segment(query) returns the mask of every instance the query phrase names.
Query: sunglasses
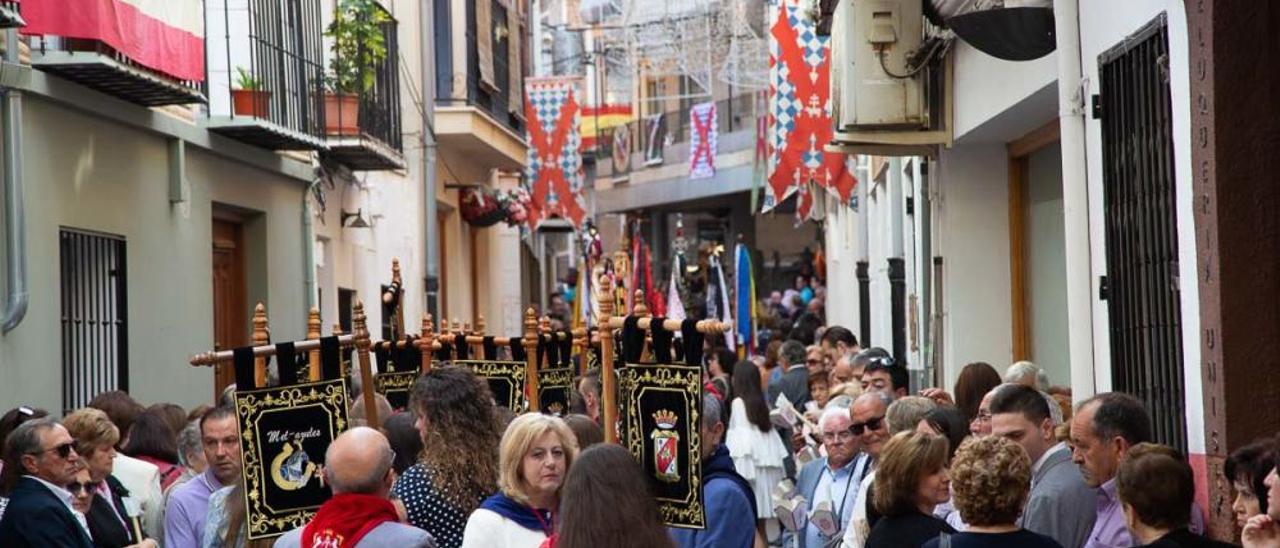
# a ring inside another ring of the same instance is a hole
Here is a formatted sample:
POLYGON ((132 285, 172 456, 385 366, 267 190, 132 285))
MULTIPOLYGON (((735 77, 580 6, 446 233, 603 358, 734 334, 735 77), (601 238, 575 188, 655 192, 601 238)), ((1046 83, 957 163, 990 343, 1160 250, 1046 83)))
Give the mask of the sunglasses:
POLYGON ((74 494, 75 493, 91 493, 97 491, 102 482, 98 481, 99 482, 73 482, 67 485, 66 489, 74 494))
POLYGON ((868 420, 864 423, 855 423, 850 426, 848 430, 856 436, 860 436, 863 435, 864 431, 868 429, 872 431, 880 430, 884 417, 882 416, 868 420))
POLYGON ((74 442, 67 442, 48 449, 31 453, 33 455, 39 455, 51 452, 56 452, 59 458, 67 459, 74 450, 74 442))

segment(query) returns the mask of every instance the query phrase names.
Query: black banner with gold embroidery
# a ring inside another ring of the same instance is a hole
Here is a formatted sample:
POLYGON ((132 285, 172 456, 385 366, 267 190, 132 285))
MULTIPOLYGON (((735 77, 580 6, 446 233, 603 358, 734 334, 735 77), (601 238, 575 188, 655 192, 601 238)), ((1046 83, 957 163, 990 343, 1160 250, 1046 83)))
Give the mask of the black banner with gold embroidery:
POLYGON ((281 387, 236 391, 236 409, 241 435, 242 471, 245 482, 248 538, 252 540, 273 537, 306 524, 320 505, 331 497, 331 491, 322 478, 325 451, 331 442, 348 427, 347 398, 344 381, 336 379, 281 387))
POLYGON ((573 388, 574 372, 572 368, 541 369, 537 373, 540 411, 545 414, 560 416, 567 414, 570 403, 573 388))
POLYGON ((407 343, 393 349, 391 344, 383 343, 376 344, 374 353, 380 373, 375 374, 374 392, 385 396, 394 411, 408 410, 411 390, 420 374, 421 362, 421 355, 414 343, 414 337, 406 338, 407 343))
POLYGON ((653 490, 665 522, 671 527, 700 529, 705 527, 705 510, 702 499, 700 420, 702 387, 700 367, 694 366, 629 363, 618 371, 618 400, 622 410, 622 442, 640 462, 647 475, 652 479, 653 490))
POLYGON ((515 361, 455 360, 453 365, 470 369, 474 374, 487 382, 496 403, 509 409, 518 414, 523 412, 529 407, 525 394, 527 363, 522 361, 515 361))

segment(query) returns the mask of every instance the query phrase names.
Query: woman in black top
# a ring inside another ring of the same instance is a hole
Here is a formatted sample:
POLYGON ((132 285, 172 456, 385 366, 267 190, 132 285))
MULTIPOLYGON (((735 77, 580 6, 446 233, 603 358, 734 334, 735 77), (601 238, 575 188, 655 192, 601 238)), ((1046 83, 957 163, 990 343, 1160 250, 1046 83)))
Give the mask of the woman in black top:
MULTIPOLYGON (((1015 442, 1000 436, 971 437, 961 444, 950 467, 951 485, 954 503, 968 527, 965 532, 949 535, 950 548, 1062 548, 1059 543, 1048 537, 1022 529, 1016 523, 1029 493, 1031 473, 1031 462, 1024 449, 1015 442)), ((944 546, 941 538, 934 538, 924 544, 924 548, 939 548, 944 546)))
POLYGON ((61 421, 75 441, 75 447, 88 471, 90 479, 89 485, 95 492, 85 519, 95 546, 99 548, 110 548, 133 547, 156 548, 157 544, 154 539, 146 538, 146 532, 141 530, 139 516, 131 515, 123 500, 130 494, 111 473, 116 452, 115 446, 120 440, 119 431, 103 411, 92 408, 85 408, 72 412, 61 421))
POLYGON ((948 472, 946 466, 949 446, 946 438, 933 434, 908 431, 897 434, 883 447, 876 472, 875 487, 871 501, 875 510, 883 516, 872 528, 866 542, 866 548, 893 548, 916 547, 944 533, 952 535, 956 531, 945 522, 931 515, 935 506, 950 497, 948 472))
POLYGON ((486 497, 497 489, 498 469, 497 454, 501 433, 496 406, 487 384, 465 368, 450 366, 433 368, 418 379, 411 393, 410 405, 417 418, 416 426, 422 435, 424 450, 417 463, 406 470, 396 482, 392 493, 403 503, 409 523, 430 533, 439 548, 459 548, 468 517, 486 497))

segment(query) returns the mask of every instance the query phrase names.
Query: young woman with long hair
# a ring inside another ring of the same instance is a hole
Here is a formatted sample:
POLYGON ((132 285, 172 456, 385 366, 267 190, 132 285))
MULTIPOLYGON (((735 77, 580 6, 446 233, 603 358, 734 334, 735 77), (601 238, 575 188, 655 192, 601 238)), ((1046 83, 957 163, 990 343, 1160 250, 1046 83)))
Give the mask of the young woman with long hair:
MULTIPOLYGON (((752 485, 757 509, 773 508, 771 497, 772 489, 785 475, 784 460, 788 455, 787 448, 782 439, 773 428, 755 363, 743 360, 737 363, 733 370, 732 381, 734 398, 732 402, 729 425, 725 435, 725 441, 733 461, 735 470, 752 485)), ((766 538, 766 518, 759 518, 757 522, 757 546, 763 546, 766 538)))
POLYGON ((451 366, 431 369, 417 380, 411 392, 410 406, 417 418, 416 426, 422 435, 424 450, 418 463, 408 469, 396 483, 392 493, 404 504, 409 523, 430 533, 440 548, 457 548, 462 545, 465 526, 469 515, 498 487, 498 447, 502 432, 492 394, 485 383, 466 369, 451 366))
POLYGON ((557 548, 671 548, 673 543, 659 513, 657 504, 648 487, 648 481, 641 467, 626 449, 617 444, 599 444, 580 453, 568 473, 560 503, 561 515, 556 537, 542 545, 557 548))

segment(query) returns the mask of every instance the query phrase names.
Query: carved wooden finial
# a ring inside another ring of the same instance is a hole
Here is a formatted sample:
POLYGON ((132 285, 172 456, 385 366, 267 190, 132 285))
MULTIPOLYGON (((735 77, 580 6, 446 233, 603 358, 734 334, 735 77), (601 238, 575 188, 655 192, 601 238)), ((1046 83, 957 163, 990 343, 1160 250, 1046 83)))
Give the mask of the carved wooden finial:
POLYGON ((476 321, 475 330, 475 334, 478 336, 484 336, 487 328, 485 317, 483 315, 479 315, 476 321))
POLYGON ((597 303, 598 318, 602 322, 609 317, 613 315, 614 309, 614 296, 611 278, 607 275, 601 275, 597 287, 596 297, 597 303))
POLYGON ((545 315, 538 319, 537 325, 539 332, 546 333, 551 333, 551 319, 549 315, 545 315))
POLYGON ((340 323, 334 323, 332 329, 332 335, 339 336, 345 334, 345 333, 340 323))
POLYGON ((470 321, 464 322, 462 328, 461 333, 465 335, 469 335, 473 333, 472 332, 470 321))
POLYGON ((398 258, 392 258, 392 282, 399 285, 402 281, 400 264, 398 258))
POLYGON ((422 357, 422 372, 424 373, 430 370, 431 366, 431 359, 434 348, 434 342, 436 338, 431 314, 424 314, 421 324, 421 335, 417 342, 418 350, 422 357))
POLYGON ((363 348, 366 350, 370 347, 369 333, 366 322, 367 318, 364 312, 364 306, 362 301, 357 300, 353 308, 353 334, 355 335, 357 348, 363 348))
POLYGON ((306 339, 311 340, 321 338, 321 320, 319 308, 312 307, 309 311, 308 315, 306 339))
POLYGON ((645 295, 644 291, 640 289, 636 289, 634 293, 633 308, 632 314, 638 317, 646 317, 650 315, 650 311, 645 303, 645 295))
POLYGON ((269 329, 265 306, 259 302, 255 307, 252 322, 253 329, 252 334, 252 341, 255 346, 266 345, 269 341, 269 329))
POLYGON ((526 309, 523 322, 525 337, 527 339, 531 337, 535 339, 539 329, 539 321, 536 317, 536 312, 534 308, 530 307, 526 309))

